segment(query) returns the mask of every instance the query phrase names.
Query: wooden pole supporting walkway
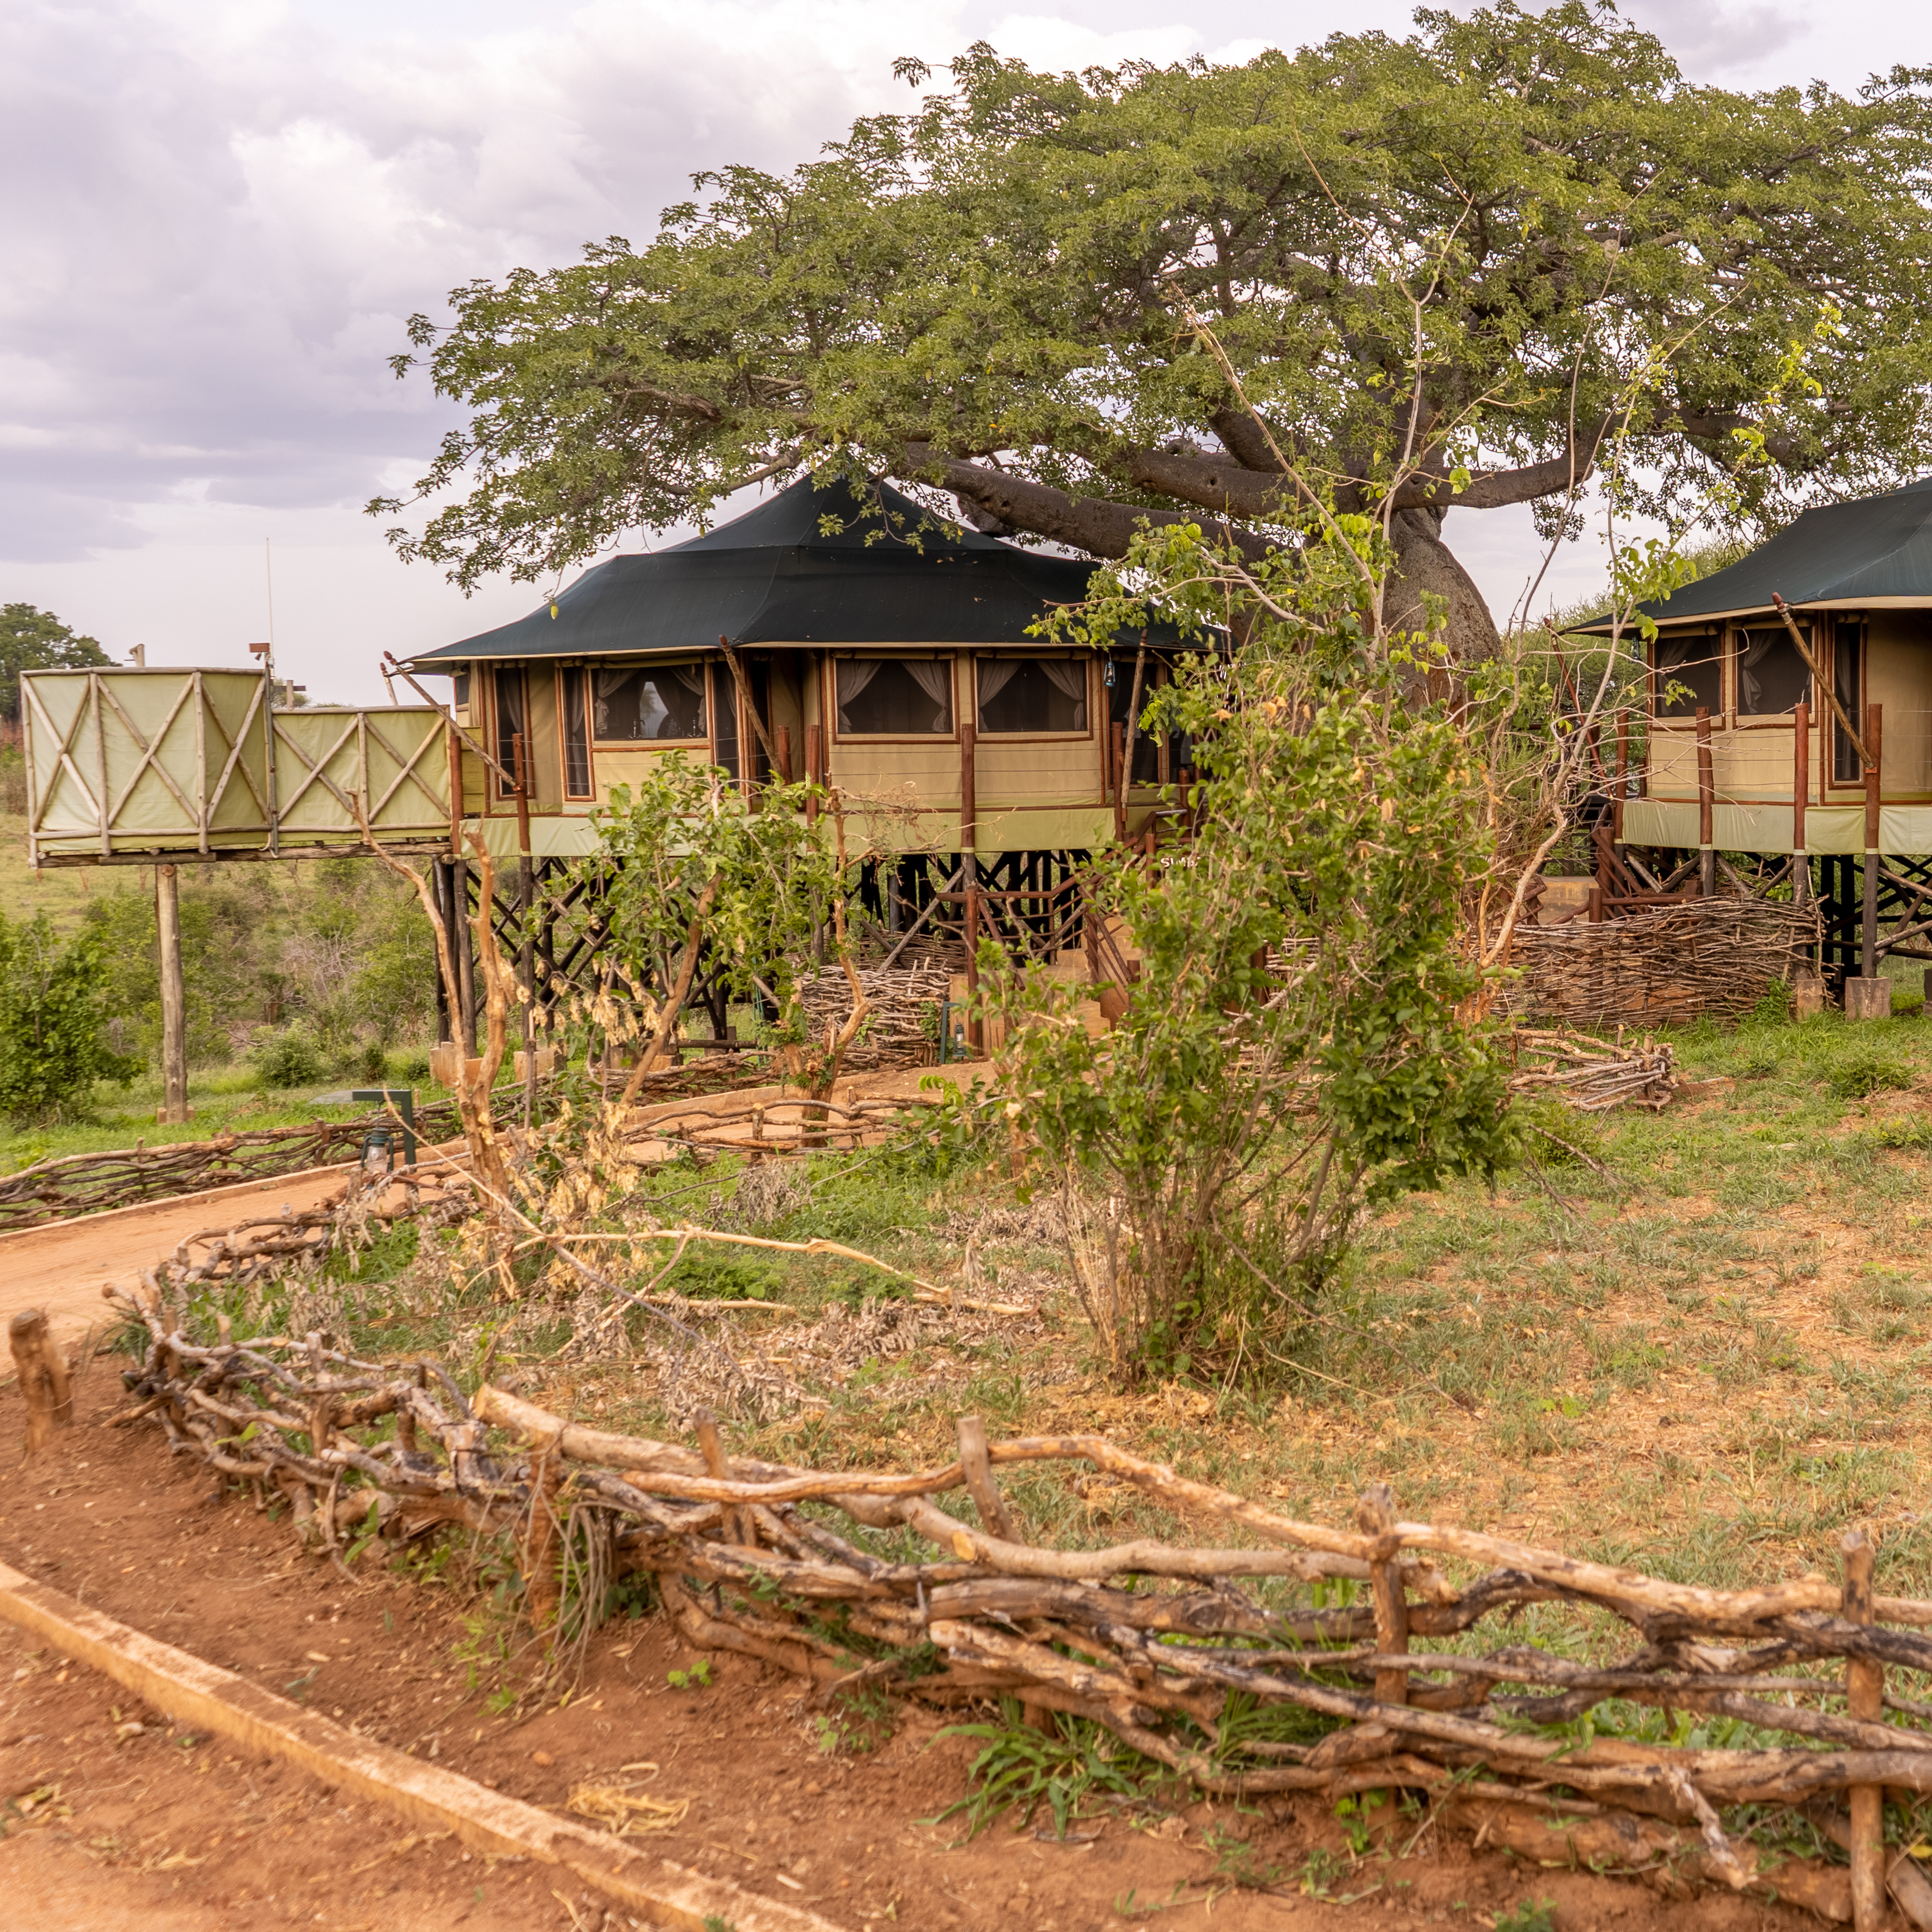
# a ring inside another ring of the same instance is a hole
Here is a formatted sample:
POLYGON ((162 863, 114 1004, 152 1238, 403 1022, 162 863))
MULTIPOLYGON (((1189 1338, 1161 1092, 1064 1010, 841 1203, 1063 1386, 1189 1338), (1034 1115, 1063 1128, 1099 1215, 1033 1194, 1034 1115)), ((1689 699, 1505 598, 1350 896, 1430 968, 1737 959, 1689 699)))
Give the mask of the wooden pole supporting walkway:
POLYGON ((156 1115, 159 1124, 183 1124, 190 1118, 187 1096, 184 983, 182 957, 178 873, 174 864, 160 864, 154 869, 162 1030, 163 1099, 156 1115))

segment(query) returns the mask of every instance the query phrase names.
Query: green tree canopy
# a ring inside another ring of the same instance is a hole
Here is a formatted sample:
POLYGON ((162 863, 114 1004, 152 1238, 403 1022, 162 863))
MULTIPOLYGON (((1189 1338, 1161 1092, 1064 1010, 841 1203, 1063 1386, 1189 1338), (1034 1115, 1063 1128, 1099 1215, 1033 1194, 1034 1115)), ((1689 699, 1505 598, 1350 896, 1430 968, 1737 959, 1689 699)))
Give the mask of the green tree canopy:
POLYGON ((107 665, 112 662, 95 638, 77 634, 53 614, 24 602, 0 605, 0 718, 14 722, 20 716, 20 674, 23 670, 46 668, 70 668, 107 665))
POLYGON ((1736 520, 1894 480, 1922 466, 1932 442, 1928 114, 1932 70, 1896 69, 1847 98, 1820 85, 1749 94, 1688 83, 1658 39, 1580 0, 1531 15, 1508 0, 1463 19, 1424 9, 1408 38, 1341 34, 1294 55, 1044 75, 975 46, 911 113, 873 118, 788 177, 737 167, 696 178, 710 199, 670 208, 648 247, 611 237, 572 265, 455 290, 453 327, 411 323, 437 389, 470 410, 421 479, 435 513, 392 539, 468 586, 492 571, 535 580, 588 556, 626 528, 702 518, 748 482, 838 461, 892 476, 986 528, 1120 556, 1136 523, 1218 520, 1250 554, 1283 541, 1304 484, 1387 513, 1406 583, 1448 597, 1453 628, 1488 632, 1487 614, 1438 535, 1445 507, 1535 504, 1546 530, 1560 528, 1610 438, 1626 436, 1641 508, 1680 513, 1725 476, 1736 520))

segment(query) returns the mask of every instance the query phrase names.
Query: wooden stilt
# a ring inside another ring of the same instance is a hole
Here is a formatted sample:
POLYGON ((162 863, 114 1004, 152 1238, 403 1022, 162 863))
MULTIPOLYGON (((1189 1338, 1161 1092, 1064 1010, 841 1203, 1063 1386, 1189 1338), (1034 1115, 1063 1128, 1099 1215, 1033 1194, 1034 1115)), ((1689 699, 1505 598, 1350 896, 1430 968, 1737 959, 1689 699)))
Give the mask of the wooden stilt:
POLYGON ((476 1052, 477 1007, 472 938, 470 928, 467 862, 458 856, 451 863, 451 923, 448 937, 456 964, 460 1005, 458 1036, 464 1056, 474 1057, 476 1052))
POLYGON ((10 1323, 10 1345, 26 1413, 24 1448, 30 1456, 50 1444, 57 1431, 72 1425, 73 1406, 68 1364, 52 1342, 44 1313, 35 1307, 17 1312, 10 1323))
POLYGON ((1877 895, 1881 824, 1880 790, 1882 706, 1874 702, 1866 707, 1865 738, 1868 756, 1864 770, 1864 840, 1861 973, 1868 980, 1876 974, 1877 895))
MULTIPOLYGON (((449 863, 444 859, 434 859, 430 862, 430 880, 433 903, 446 932, 449 931, 449 863)), ((440 968, 433 962, 431 970, 434 993, 437 1043, 448 1044, 454 1037, 448 992, 440 968)))
POLYGON ((1700 896, 1707 898, 1715 896, 1716 871, 1714 842, 1714 769, 1711 734, 1711 715, 1708 708, 1700 707, 1696 712, 1696 752, 1700 813, 1700 896))
POLYGON ((163 1124, 184 1124, 191 1118, 186 1094, 184 986, 182 956, 177 867, 170 863, 155 867, 156 914, 160 959, 160 984, 162 1023, 161 1066, 164 1095, 156 1118, 163 1124))

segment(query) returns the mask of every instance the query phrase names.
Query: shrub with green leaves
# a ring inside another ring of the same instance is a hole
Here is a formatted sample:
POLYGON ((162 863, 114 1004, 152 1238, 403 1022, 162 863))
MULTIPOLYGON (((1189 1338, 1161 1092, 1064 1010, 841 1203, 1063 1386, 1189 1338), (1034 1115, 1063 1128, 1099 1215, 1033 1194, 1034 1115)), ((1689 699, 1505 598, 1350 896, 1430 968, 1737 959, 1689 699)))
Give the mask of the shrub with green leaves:
MULTIPOLYGON (((1239 649, 1193 657, 1154 707, 1157 728, 1185 733, 1204 784, 1183 801, 1196 829, 1151 868, 1130 848, 1100 855, 1094 866, 1095 909, 1121 921, 1139 950, 1140 976, 1124 1018, 1098 1038, 1078 1022, 1071 990, 1012 975, 989 943, 981 966, 1010 1022, 1003 1078, 1009 1113, 1065 1188, 1076 1281, 1116 1369, 1253 1375, 1335 1273, 1365 1203, 1507 1160, 1506 1077, 1486 1028, 1461 1016, 1481 983, 1459 908, 1490 853, 1462 716, 1400 690, 1396 656, 1374 638, 1341 556, 1307 556, 1267 603, 1300 617, 1278 620, 1264 606, 1239 649)), ((1169 610, 1216 566, 1207 546, 1171 531, 1142 542, 1130 566, 1173 590, 1169 610)), ((1088 625, 1101 636, 1146 622, 1138 588, 1110 596, 1100 578, 1088 625)), ((1358 527, 1352 539, 1372 553, 1372 532, 1358 527)))
POLYGON ((112 1050, 106 1037, 107 974, 98 940, 88 931, 62 940, 43 912, 29 920, 11 923, 0 913, 0 1112, 16 1121, 53 1120, 85 1112, 96 1080, 128 1081, 135 1070, 133 1061, 112 1050))

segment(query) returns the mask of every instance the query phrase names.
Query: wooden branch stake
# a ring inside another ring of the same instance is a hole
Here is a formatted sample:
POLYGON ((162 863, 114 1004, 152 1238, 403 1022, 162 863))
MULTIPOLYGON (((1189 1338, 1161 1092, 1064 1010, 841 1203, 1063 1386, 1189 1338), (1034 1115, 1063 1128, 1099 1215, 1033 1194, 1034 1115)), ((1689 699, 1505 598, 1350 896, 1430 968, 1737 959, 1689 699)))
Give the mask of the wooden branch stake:
POLYGON ((956 1430, 961 1462, 966 1486, 979 1514, 982 1525, 988 1534, 1011 1544, 1025 1540, 1010 1515, 992 1474, 984 1420, 976 1415, 962 1415, 957 1419, 956 1430))
MULTIPOLYGON (((700 1449, 707 1473, 716 1479, 728 1481, 730 1478, 730 1463, 723 1444, 720 1429, 714 1414, 706 1408, 698 1410, 694 1420, 700 1449)), ((724 1517, 726 1540, 735 1544, 752 1544, 757 1541, 748 1510, 728 1508, 724 1517)))
POLYGON ((529 1507, 524 1528, 523 1557, 526 1610, 532 1629, 547 1629, 556 1622, 560 1610, 560 1588, 558 1572, 559 1527, 556 1499, 561 1482, 560 1431, 532 1444, 529 1507))
POLYGON ((24 1445, 26 1454, 33 1455, 50 1444, 56 1432, 73 1424, 73 1406, 68 1365, 52 1340, 44 1312, 35 1307, 16 1312, 10 1323, 10 1344, 26 1411, 24 1445))
MULTIPOLYGON (((1392 1491, 1388 1483, 1370 1484, 1361 1493, 1358 1505, 1358 1526, 1366 1535, 1375 1538, 1377 1551, 1386 1547, 1386 1554, 1371 1553, 1369 1558, 1370 1586, 1378 1650, 1387 1654, 1404 1653, 1408 1649, 1409 1618, 1402 1576, 1392 1561, 1398 1547, 1394 1534, 1396 1520, 1392 1491)), ((1402 1706, 1408 1701, 1408 1676, 1406 1669, 1377 1669, 1373 1677, 1376 1701, 1402 1706)))
MULTIPOLYGON (((1851 1833, 1850 1851, 1853 1922, 1856 1932, 1878 1932, 1886 1915, 1885 1862, 1882 1824, 1883 1786, 1855 1784, 1848 1792, 1851 1833)), ((1869 1626, 1874 1618, 1874 1552, 1864 1533, 1854 1529, 1841 1538, 1843 1565, 1842 1616, 1848 1622, 1869 1626)), ((1848 1712, 1853 1719, 1875 1722, 1882 1719, 1884 1666, 1868 1659, 1851 1658, 1846 1664, 1848 1712)))

